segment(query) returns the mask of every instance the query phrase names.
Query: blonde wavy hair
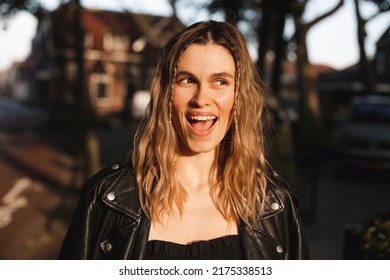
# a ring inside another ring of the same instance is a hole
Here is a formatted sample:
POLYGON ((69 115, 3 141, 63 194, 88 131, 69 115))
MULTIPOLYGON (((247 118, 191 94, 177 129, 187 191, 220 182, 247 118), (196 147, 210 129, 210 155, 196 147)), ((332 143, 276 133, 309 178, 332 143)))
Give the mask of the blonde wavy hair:
POLYGON ((235 103, 232 114, 232 120, 227 133, 218 148, 218 159, 215 168, 217 176, 217 182, 212 190, 213 198, 218 209, 228 221, 243 221, 250 225, 254 225, 261 214, 265 198, 267 176, 262 119, 265 100, 265 91, 248 51, 245 39, 236 27, 224 22, 209 21, 196 23, 183 30, 171 39, 163 50, 151 86, 151 99, 145 115, 136 134, 132 156, 133 167, 139 189, 139 197, 142 208, 151 221, 159 222, 162 215, 172 213, 174 204, 181 213, 186 195, 183 187, 177 182, 175 174, 175 163, 179 149, 178 136, 171 124, 171 99, 177 65, 180 57, 187 47, 192 44, 217 44, 229 50, 234 59, 236 66, 236 75, 235 79, 236 91, 235 103))

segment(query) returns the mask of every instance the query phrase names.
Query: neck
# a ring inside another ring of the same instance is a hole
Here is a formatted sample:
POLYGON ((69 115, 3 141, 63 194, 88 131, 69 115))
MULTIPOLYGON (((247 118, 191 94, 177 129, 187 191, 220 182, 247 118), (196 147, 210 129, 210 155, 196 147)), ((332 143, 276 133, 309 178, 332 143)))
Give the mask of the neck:
POLYGON ((208 153, 201 153, 193 155, 179 155, 177 162, 177 176, 178 180, 182 183, 187 192, 192 191, 200 190, 205 188, 209 188, 215 183, 216 177, 216 153, 217 152, 213 151, 208 153))

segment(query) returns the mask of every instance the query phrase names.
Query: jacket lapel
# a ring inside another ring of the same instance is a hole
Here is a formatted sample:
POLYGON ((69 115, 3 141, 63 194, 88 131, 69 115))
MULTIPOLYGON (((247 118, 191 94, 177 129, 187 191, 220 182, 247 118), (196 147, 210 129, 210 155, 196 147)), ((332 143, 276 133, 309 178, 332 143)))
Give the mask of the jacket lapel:
POLYGON ((262 215, 256 225, 252 227, 242 221, 240 222, 239 233, 241 240, 244 259, 283 259, 284 255, 278 252, 278 249, 281 245, 279 241, 274 239, 271 235, 267 234, 262 228, 261 224, 272 217, 282 212, 285 207, 281 199, 272 189, 272 187, 268 187, 267 189, 265 202, 262 215))
MULTIPOLYGON (((128 235, 126 238, 130 242, 127 242, 127 247, 123 254, 125 259, 142 259, 145 254, 146 244, 148 240, 150 226, 150 222, 144 213, 140 205, 138 191, 138 189, 133 172, 128 167, 123 169, 121 174, 114 179, 104 192, 102 196, 103 203, 135 221, 131 224, 131 228, 127 229, 128 235)), ((121 225, 125 227, 129 225, 121 225)))

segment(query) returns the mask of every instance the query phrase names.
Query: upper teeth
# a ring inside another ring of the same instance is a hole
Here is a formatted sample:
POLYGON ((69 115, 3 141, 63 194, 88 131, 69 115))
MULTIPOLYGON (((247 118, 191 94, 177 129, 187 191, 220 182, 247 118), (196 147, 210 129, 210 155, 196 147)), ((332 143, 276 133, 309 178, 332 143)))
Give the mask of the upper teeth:
POLYGON ((190 116, 188 117, 192 120, 202 121, 213 120, 217 118, 214 116, 190 116))

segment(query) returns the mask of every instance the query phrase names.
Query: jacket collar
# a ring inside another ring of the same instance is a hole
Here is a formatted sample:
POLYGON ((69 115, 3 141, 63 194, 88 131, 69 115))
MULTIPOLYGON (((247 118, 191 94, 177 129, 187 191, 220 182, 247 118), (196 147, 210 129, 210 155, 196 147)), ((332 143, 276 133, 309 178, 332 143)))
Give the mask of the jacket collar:
MULTIPOLYGON (((104 203, 125 215, 133 219, 137 220, 143 215, 143 211, 140 204, 139 199, 139 194, 138 189, 133 171, 131 170, 130 166, 122 166, 118 171, 104 191, 102 195, 102 199, 104 203)), ((112 168, 115 166, 113 164, 112 168)))
MULTIPOLYGON (((140 205, 138 189, 134 174, 130 166, 120 166, 113 175, 108 186, 107 186, 102 195, 103 202, 125 215, 135 220, 139 219, 143 215, 143 211, 140 205)), ((283 211, 285 207, 282 200, 275 191, 275 185, 272 183, 267 186, 265 203, 261 220, 267 219, 283 211)), ((113 164, 112 168, 114 168, 113 164)))

